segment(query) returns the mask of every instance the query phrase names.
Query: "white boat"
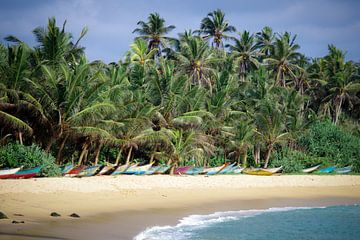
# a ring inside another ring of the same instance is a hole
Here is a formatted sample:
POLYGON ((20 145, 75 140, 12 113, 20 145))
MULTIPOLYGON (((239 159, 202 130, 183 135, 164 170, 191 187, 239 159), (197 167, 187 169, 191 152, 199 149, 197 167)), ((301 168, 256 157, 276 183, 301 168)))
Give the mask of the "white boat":
POLYGON ((222 165, 217 167, 209 168, 205 168, 203 172, 204 173, 208 175, 214 175, 218 173, 223 169, 229 165, 229 163, 226 163, 222 165))
POLYGON ((22 168, 14 168, 12 169, 6 169, 0 170, 0 179, 4 179, 8 178, 12 176, 22 168))
POLYGON ((273 168, 263 169, 261 170, 267 171, 272 173, 276 173, 280 172, 283 168, 283 166, 281 166, 277 168, 273 168))
POLYGON ((311 173, 315 171, 319 168, 321 164, 318 164, 318 165, 305 169, 302 170, 303 173, 311 173))

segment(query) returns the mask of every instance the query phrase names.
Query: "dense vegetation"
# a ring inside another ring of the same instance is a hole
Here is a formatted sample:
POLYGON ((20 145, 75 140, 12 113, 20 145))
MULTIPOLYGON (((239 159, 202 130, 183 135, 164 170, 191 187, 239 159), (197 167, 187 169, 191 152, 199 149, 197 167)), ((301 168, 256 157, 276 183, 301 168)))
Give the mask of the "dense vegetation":
MULTIPOLYGON (((76 41, 65 29, 65 24, 58 28, 54 18, 50 18, 46 28, 38 27, 33 32, 38 43, 34 48, 14 36, 7 36, 8 46, 0 45, 0 145, 16 141, 25 145, 37 144, 45 151, 54 155, 58 164, 72 161, 78 164, 97 164, 101 162, 122 163, 137 160, 154 161, 176 165, 188 164, 205 165, 219 164, 225 161, 238 161, 245 165, 262 166, 267 167, 271 164, 289 162, 288 171, 298 171, 301 167, 320 161, 330 161, 341 166, 360 162, 359 145, 359 136, 347 131, 357 129, 360 116, 360 96, 359 69, 355 63, 345 60, 345 53, 332 45, 328 46, 329 53, 321 58, 310 59, 299 52, 296 36, 289 33, 276 33, 268 26, 256 33, 244 31, 235 34, 236 28, 229 23, 222 11, 216 10, 204 18, 198 30, 181 33, 178 38, 171 38, 166 35, 176 27, 168 24, 156 13, 150 14, 147 20, 138 22, 134 33, 138 34, 124 58, 115 63, 107 64, 101 61, 88 62, 79 41, 88 33, 85 27, 76 41), (328 118, 332 123, 320 123, 328 118), (351 122, 353 127, 346 127, 351 122)), ((19 145, 10 145, 10 150, 19 145)))

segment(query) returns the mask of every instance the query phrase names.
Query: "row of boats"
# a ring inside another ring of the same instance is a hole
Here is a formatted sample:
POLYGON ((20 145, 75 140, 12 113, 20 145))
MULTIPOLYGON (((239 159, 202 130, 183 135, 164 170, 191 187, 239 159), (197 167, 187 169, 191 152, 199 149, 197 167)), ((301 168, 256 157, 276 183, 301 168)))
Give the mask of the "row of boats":
MULTIPOLYGON (((117 166, 106 166, 102 165, 92 166, 75 166, 72 164, 65 165, 61 167, 62 175, 68 177, 86 177, 98 175, 118 175, 122 174, 133 175, 143 175, 164 174, 170 171, 171 166, 153 166, 153 163, 139 166, 138 162, 134 164, 128 164, 117 166)), ((246 169, 233 163, 226 163, 220 166, 211 168, 187 166, 178 167, 174 169, 174 175, 198 175, 202 174, 205 175, 240 174, 242 173, 251 175, 268 176, 281 172, 283 168, 282 166, 275 168, 269 168, 265 169, 261 168, 248 168, 246 169)), ((8 179, 31 178, 37 175, 41 171, 42 167, 35 167, 37 168, 25 169, 17 168, 0 170, 0 179, 8 179)), ((303 173, 311 173, 317 171, 320 173, 330 173, 334 172, 338 174, 345 174, 351 172, 351 166, 343 168, 336 168, 336 166, 327 167, 319 170, 320 164, 303 170, 303 173)))

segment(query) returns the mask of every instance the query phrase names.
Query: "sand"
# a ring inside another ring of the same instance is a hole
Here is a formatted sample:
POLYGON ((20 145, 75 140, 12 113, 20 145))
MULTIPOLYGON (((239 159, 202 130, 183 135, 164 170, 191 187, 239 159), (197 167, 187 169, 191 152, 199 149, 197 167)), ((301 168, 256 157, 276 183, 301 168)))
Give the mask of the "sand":
POLYGON ((181 218, 190 214, 207 214, 216 211, 221 211, 247 209, 262 209, 271 207, 294 206, 322 206, 360 203, 360 176, 351 176, 287 175, 266 177, 245 175, 229 176, 172 176, 159 175, 155 176, 107 176, 84 178, 43 178, 23 180, 0 180, 0 211, 6 214, 10 220, 0 220, 0 239, 132 239, 139 232, 150 226, 174 224, 181 218), (50 212, 57 212, 63 216, 57 218, 51 217, 50 212), (68 216, 73 213, 80 214, 79 220, 68 216), (25 221, 25 224, 11 224, 12 220, 25 221), (32 238, 28 236, 37 236, 32 238))

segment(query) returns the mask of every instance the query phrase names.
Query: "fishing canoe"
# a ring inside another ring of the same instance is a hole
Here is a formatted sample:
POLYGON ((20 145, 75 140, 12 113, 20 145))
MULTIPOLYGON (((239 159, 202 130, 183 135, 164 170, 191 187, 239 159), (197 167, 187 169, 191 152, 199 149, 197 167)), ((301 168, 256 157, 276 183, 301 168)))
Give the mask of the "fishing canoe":
POLYGON ((150 170, 145 171, 144 175, 151 175, 158 171, 161 167, 162 166, 154 166, 149 169, 150 170))
POLYGON ((227 174, 232 172, 233 171, 233 167, 234 167, 236 163, 235 162, 227 166, 218 172, 218 174, 227 174))
POLYGON ((349 167, 339 168, 334 171, 338 174, 346 174, 351 172, 352 171, 352 167, 351 166, 347 166, 349 167))
POLYGON ((139 164, 137 163, 132 165, 128 164, 120 165, 110 174, 112 175, 116 175, 123 174, 127 169, 131 167, 136 166, 139 164))
POLYGON ((20 179, 20 178, 24 179, 31 178, 35 176, 41 171, 42 167, 40 166, 38 167, 37 167, 29 169, 21 170, 12 175, 10 178, 15 179, 20 179))
POLYGON ((152 167, 153 163, 149 163, 149 164, 141 166, 131 167, 127 169, 124 173, 125 174, 129 174, 142 175, 152 167))
POLYGON ((244 170, 243 173, 250 175, 265 176, 269 176, 273 174, 272 172, 263 170, 261 169, 251 169, 247 170, 244 170))
POLYGON ((101 166, 97 165, 98 166, 91 166, 87 167, 80 172, 80 173, 75 176, 76 177, 89 177, 95 175, 97 171, 98 171, 101 166))
POLYGON ((308 168, 302 170, 303 173, 311 173, 315 171, 319 168, 321 164, 318 164, 318 165, 308 168))
POLYGON ((113 169, 114 171, 115 166, 104 166, 97 174, 98 176, 103 175, 108 175, 113 169))
POLYGON ((229 165, 229 163, 226 163, 222 165, 217 167, 210 168, 206 168, 204 169, 204 173, 207 175, 214 175, 218 173, 223 169, 229 165))
POLYGON ((167 172, 171 167, 172 166, 162 166, 154 173, 157 174, 163 174, 167 172))
POLYGON ((10 169, 6 169, 0 170, 0 179, 5 179, 10 178, 16 173, 19 171, 20 171, 21 168, 14 168, 10 169))
POLYGON ((184 174, 188 171, 194 167, 191 166, 181 166, 183 167, 179 167, 175 168, 174 173, 176 175, 180 175, 184 174))
POLYGON ((66 174, 63 176, 69 177, 73 177, 77 175, 87 167, 85 166, 79 166, 75 167, 72 169, 66 174))
POLYGON ((234 170, 233 169, 232 174, 238 174, 242 173, 245 168, 243 167, 236 166, 234 170))
POLYGON ((331 167, 324 168, 319 170, 319 173, 329 173, 333 172, 336 168, 336 166, 329 166, 331 167))
POLYGON ((196 175, 201 174, 204 170, 204 168, 202 167, 194 167, 185 172, 186 175, 196 175))
POLYGON ((70 170, 74 168, 74 165, 72 164, 67 164, 69 165, 65 165, 61 167, 60 166, 61 172, 62 176, 63 175, 67 174, 70 170))
POLYGON ((283 168, 283 166, 282 166, 275 168, 261 169, 262 170, 270 172, 274 174, 275 173, 276 173, 280 172, 283 168))

